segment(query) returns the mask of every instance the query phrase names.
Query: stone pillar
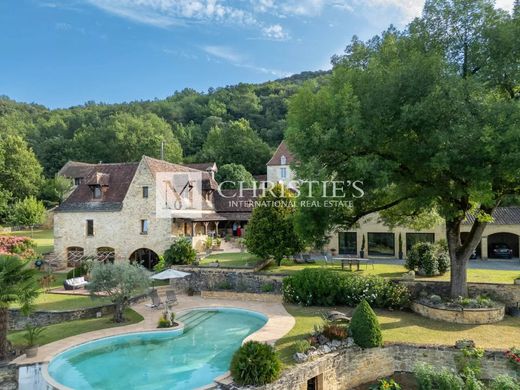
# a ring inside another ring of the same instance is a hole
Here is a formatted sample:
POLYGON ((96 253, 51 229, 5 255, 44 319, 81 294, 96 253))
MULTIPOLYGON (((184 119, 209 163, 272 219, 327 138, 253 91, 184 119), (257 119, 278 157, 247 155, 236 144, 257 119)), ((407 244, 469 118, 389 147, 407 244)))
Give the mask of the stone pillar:
POLYGON ((481 241, 481 259, 483 260, 487 260, 488 258, 488 237, 486 236, 482 236, 481 241))
POLYGON ((218 237, 218 231, 219 221, 215 221, 215 236, 218 237))
POLYGON ((203 223, 204 225, 204 234, 207 235, 208 235, 208 226, 209 222, 205 222, 203 223))

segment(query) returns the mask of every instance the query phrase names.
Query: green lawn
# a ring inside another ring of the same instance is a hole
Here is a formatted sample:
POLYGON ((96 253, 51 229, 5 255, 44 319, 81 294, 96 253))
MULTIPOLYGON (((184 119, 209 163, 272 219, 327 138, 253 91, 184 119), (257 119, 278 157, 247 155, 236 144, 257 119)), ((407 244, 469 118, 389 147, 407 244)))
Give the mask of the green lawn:
MULTIPOLYGON (((411 312, 376 310, 382 329, 384 342, 402 342, 424 344, 454 345, 455 341, 466 338, 474 340, 479 347, 507 349, 515 344, 520 346, 520 318, 506 316, 505 320, 497 324, 481 325, 470 325, 454 324, 428 319, 411 312)), ((293 305, 285 305, 288 312, 295 317, 296 323, 292 330, 275 344, 285 365, 293 365, 294 343, 310 334, 313 330, 314 325, 322 323, 322 314, 329 310, 340 310, 351 315, 353 309, 342 307, 331 308, 317 307, 304 307, 293 305)))
MULTIPOLYGON (((106 316, 99 318, 79 320, 66 322, 48 326, 45 329, 38 339, 38 344, 42 345, 83 333, 109 328, 128 325, 137 323, 143 320, 143 317, 132 309, 126 309, 125 314, 126 322, 121 324, 115 323, 112 320, 112 316, 106 316)), ((13 344, 22 346, 26 344, 26 340, 24 338, 25 331, 16 331, 8 333, 8 338, 13 344)))
POLYGON ((217 261, 223 266, 228 267, 235 267, 239 268, 246 267, 252 267, 262 260, 255 255, 245 252, 234 252, 232 253, 215 253, 205 258, 200 261, 200 265, 204 266, 217 261))
MULTIPOLYGON (((519 271, 492 270, 480 269, 468 269, 468 281, 473 282, 482 282, 495 283, 512 284, 515 278, 519 277, 519 271)), ((281 266, 277 266, 272 264, 261 272, 270 273, 280 273, 289 275, 305 268, 315 268, 326 267, 332 269, 341 269, 341 265, 326 265, 324 261, 318 261, 314 264, 297 264, 290 260, 283 260, 281 266)), ((361 265, 361 271, 352 271, 361 274, 372 274, 390 278, 400 278, 407 270, 404 266, 397 264, 375 264, 373 269, 371 265, 361 265)), ((450 277, 449 272, 444 275, 436 277, 417 277, 417 279, 432 280, 445 280, 449 281, 450 277)), ((346 269, 346 272, 351 272, 346 269)))
POLYGON ((16 231, 8 233, 1 233, 6 235, 25 236, 32 238, 35 242, 37 246, 36 251, 41 254, 51 252, 53 251, 54 243, 53 230, 34 230, 31 234, 31 230, 25 231, 16 231))
MULTIPOLYGON (((62 294, 42 293, 35 301, 35 310, 70 310, 84 308, 94 307, 110 303, 109 298, 97 298, 93 299, 89 296, 81 295, 68 295, 62 294)), ((17 307, 15 304, 11 307, 17 307)))

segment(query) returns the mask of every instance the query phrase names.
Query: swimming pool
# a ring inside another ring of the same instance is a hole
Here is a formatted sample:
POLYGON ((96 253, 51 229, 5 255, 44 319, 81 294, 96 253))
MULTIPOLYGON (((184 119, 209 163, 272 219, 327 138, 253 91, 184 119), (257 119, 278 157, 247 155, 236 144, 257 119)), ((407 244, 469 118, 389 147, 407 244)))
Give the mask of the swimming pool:
POLYGON ((267 322, 267 318, 259 313, 241 309, 220 308, 216 309, 195 309, 177 318, 186 325, 185 330, 160 331, 136 333, 110 337, 86 343, 70 349, 54 357, 48 365, 48 373, 52 379, 62 385, 76 390, 107 389, 115 390, 120 389, 178 389, 187 390, 210 384, 214 378, 226 372, 233 354, 245 338, 259 329, 267 322))

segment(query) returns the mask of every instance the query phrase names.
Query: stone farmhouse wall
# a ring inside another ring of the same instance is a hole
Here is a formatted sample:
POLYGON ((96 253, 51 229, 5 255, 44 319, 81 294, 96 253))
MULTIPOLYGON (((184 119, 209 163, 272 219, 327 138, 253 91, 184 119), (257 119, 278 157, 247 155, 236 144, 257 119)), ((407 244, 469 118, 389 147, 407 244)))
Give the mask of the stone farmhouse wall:
MULTIPOLYGON (((267 390, 288 390, 307 389, 307 380, 317 377, 319 389, 333 390, 348 389, 391 375, 395 372, 412 372, 417 363, 426 363, 436 367, 444 367, 456 369, 455 358, 461 351, 451 347, 422 346, 402 344, 395 344, 383 348, 363 349, 355 347, 324 355, 315 360, 298 365, 291 369, 284 372, 276 382, 256 389, 267 390)), ((487 379, 494 378, 502 373, 518 378, 518 374, 509 365, 502 351, 487 351, 483 360, 483 367, 482 378, 487 379)), ((222 387, 230 389, 240 389, 235 385, 223 385, 222 387)))
POLYGON ((14 390, 18 389, 18 370, 16 364, 6 364, 0 363, 0 389, 5 390, 14 390))
POLYGON ((197 292, 205 290, 217 290, 226 289, 232 291, 254 293, 258 294, 265 293, 266 286, 270 285, 272 289, 269 293, 276 294, 281 294, 283 277, 279 276, 272 276, 257 274, 249 270, 209 268, 185 267, 177 267, 192 275, 181 279, 172 279, 172 287, 179 292, 185 292, 189 287, 197 292))
POLYGON ((134 251, 141 248, 148 248, 160 255, 177 239, 171 235, 171 218, 156 218, 156 191, 154 177, 145 163, 141 162, 138 168, 124 200, 122 210, 118 212, 56 212, 54 217, 55 253, 66 260, 67 248, 75 246, 84 248, 84 256, 95 256, 98 247, 111 247, 115 249, 116 260, 127 260, 134 251), (86 219, 92 219, 94 223, 94 236, 87 236, 86 219), (147 219, 149 223, 149 234, 141 234, 141 219, 147 219), (149 198, 143 198, 142 191, 142 186, 149 186, 149 198))

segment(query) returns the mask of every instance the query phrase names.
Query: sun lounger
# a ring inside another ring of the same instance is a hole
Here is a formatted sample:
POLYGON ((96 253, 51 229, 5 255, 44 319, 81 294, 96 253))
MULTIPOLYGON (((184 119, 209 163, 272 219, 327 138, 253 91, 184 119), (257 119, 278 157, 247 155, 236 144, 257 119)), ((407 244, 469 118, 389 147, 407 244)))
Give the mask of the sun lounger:
POLYGON ((79 289, 88 285, 88 282, 83 278, 85 277, 75 277, 77 278, 66 279, 63 283, 65 290, 70 290, 79 289))
POLYGON ((146 304, 146 306, 154 309, 158 309, 159 307, 163 305, 163 303, 160 298, 156 289, 151 291, 150 295, 152 302, 151 304, 146 304))
POLYGON ((166 304, 169 305, 174 305, 178 303, 177 297, 175 291, 173 290, 167 290, 166 293, 166 304))

